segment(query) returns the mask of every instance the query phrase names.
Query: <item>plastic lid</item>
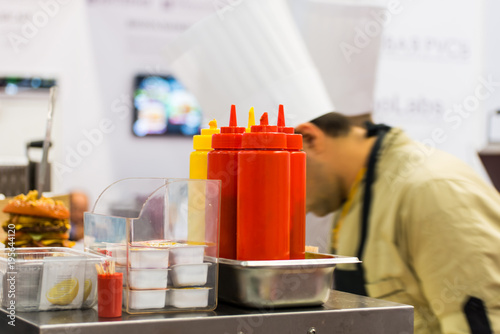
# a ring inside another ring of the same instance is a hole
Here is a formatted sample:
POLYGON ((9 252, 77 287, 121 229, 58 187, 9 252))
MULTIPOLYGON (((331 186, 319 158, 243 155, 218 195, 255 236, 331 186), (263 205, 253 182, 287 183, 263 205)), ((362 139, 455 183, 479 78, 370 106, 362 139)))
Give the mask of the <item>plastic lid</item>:
POLYGON ((212 136, 213 134, 217 134, 221 131, 217 128, 217 122, 214 118, 213 120, 209 122, 209 124, 210 128, 206 129, 201 129, 201 134, 199 135, 195 135, 193 138, 193 148, 196 150, 211 150, 212 148, 212 136))
POLYGON ((292 150, 301 150, 303 147, 302 135, 298 134, 294 134, 294 127, 286 127, 285 124, 284 109, 283 105, 279 105, 278 120, 277 119, 278 132, 287 133, 287 149, 292 150))
POLYGON ((268 113, 266 112, 261 116, 260 120, 260 124, 251 126, 251 133, 258 132, 277 132, 278 128, 278 127, 273 125, 269 125, 268 117, 268 113))
POLYGON ((255 120, 254 107, 251 107, 249 111, 248 120, 248 124, 246 130, 247 133, 251 132, 251 128, 254 124, 255 126, 255 120))
POLYGON ((287 145, 286 134, 277 132, 277 126, 269 125, 267 112, 261 116, 260 121, 260 125, 252 125, 250 133, 244 133, 242 140, 242 147, 247 149, 251 148, 258 149, 286 149, 287 145))
POLYGON ((287 149, 290 150, 302 150, 303 146, 303 139, 301 134, 288 134, 286 135, 287 145, 287 149))
POLYGON ((293 134, 294 132, 294 128, 292 127, 286 127, 285 124, 284 108, 283 105, 279 105, 278 120, 277 119, 278 132, 281 132, 289 134, 293 134))
POLYGON ((220 134, 214 134, 212 138, 212 148, 217 149, 237 149, 241 148, 242 135, 245 131, 245 127, 238 127, 237 122, 236 109, 234 104, 231 107, 229 126, 220 128, 220 134))

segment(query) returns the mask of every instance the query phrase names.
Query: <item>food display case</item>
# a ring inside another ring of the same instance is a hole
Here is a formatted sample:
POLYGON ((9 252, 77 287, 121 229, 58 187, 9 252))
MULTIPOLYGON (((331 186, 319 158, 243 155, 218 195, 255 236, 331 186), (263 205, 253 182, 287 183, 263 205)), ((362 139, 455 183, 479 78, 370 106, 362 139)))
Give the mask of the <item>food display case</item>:
POLYGON ((216 180, 171 179, 159 178, 132 178, 119 181, 106 188, 99 197, 91 212, 85 213, 85 250, 94 254, 104 254, 116 263, 116 271, 123 273, 123 310, 131 314, 182 311, 206 311, 215 309, 217 302, 220 181, 216 180))

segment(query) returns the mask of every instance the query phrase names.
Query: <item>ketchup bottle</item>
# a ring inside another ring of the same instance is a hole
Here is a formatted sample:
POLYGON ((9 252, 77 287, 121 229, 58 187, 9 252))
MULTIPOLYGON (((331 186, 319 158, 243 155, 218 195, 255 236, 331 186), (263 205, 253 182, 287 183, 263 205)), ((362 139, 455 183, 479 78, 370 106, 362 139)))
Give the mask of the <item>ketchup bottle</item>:
POLYGON ((290 259, 305 259, 306 213, 305 203, 306 197, 306 153, 302 151, 302 135, 298 134, 294 134, 294 129, 291 127, 285 127, 285 121, 283 105, 279 105, 278 122, 277 120, 278 132, 286 133, 287 145, 287 149, 290 153, 290 243, 290 259))
POLYGON ((245 131, 245 127, 238 127, 237 122, 235 105, 232 105, 230 117, 229 126, 220 128, 220 134, 214 134, 212 137, 212 148, 215 150, 208 152, 208 179, 217 179, 221 180, 221 194, 220 235, 219 256, 228 259, 236 259, 236 246, 237 192, 238 158, 238 153, 241 149, 242 135, 245 131))
POLYGON ((268 114, 264 113, 260 120, 260 125, 251 126, 251 132, 242 135, 242 150, 238 154, 238 164, 237 213, 237 260, 282 260, 289 259, 290 241, 290 154, 286 149, 286 134, 277 132, 277 126, 269 126, 268 121, 268 114))

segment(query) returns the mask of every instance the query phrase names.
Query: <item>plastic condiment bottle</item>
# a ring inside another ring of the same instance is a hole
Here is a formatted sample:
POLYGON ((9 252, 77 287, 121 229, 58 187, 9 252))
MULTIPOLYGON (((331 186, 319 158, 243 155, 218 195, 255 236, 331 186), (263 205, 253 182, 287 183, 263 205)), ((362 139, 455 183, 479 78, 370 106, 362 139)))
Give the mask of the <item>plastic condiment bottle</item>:
POLYGON ((277 124, 278 128, 278 132, 286 133, 287 145, 287 149, 290 153, 290 243, 290 259, 305 259, 305 254, 306 215, 305 203, 306 197, 306 154, 302 149, 302 135, 298 134, 294 134, 294 127, 285 127, 284 107, 280 104, 277 124))
MULTIPOLYGON (((206 228, 206 211, 205 202, 206 194, 205 183, 201 182, 190 182, 188 188, 188 241, 202 243, 206 242, 207 237, 213 238, 213 236, 207 236, 205 232, 206 228)), ((221 132, 217 127, 216 119, 209 122, 210 129, 202 129, 200 135, 193 136, 193 147, 195 150, 190 155, 190 179, 207 179, 207 168, 208 154, 212 149, 212 135, 221 132)))
POLYGON ((212 135, 221 132, 217 127, 217 122, 215 119, 209 122, 210 129, 202 129, 200 135, 195 135, 193 138, 193 147, 195 151, 192 152, 190 156, 190 178, 195 179, 207 179, 207 158, 208 152, 212 150, 212 135))
POLYGON ((254 124, 255 126, 255 120, 254 107, 251 107, 249 111, 248 120, 248 122, 247 127, 245 132, 249 133, 250 131, 251 133, 251 128, 254 124))
POLYGON ((277 132, 277 126, 269 126, 268 121, 268 114, 264 113, 260 120, 260 125, 253 125, 250 133, 243 134, 242 141, 242 150, 238 154, 238 173, 237 204, 237 260, 280 260, 289 259, 290 239, 289 229, 290 199, 290 154, 286 149, 286 134, 277 132))
POLYGON ((221 197, 219 251, 219 256, 228 259, 236 259, 236 241, 237 197, 238 156, 238 153, 241 149, 242 135, 245 131, 245 127, 238 127, 237 122, 236 109, 232 104, 230 117, 229 126, 220 128, 220 134, 214 134, 212 138, 212 146, 214 150, 208 153, 208 179, 216 179, 221 180, 221 197))

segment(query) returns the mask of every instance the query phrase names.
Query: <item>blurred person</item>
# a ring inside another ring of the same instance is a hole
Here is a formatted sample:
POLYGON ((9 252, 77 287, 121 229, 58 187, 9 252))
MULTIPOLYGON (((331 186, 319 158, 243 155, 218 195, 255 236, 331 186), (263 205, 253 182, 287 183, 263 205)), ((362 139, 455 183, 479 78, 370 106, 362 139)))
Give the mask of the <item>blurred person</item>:
POLYGON ((77 241, 82 240, 84 236, 84 212, 88 211, 88 198, 85 193, 76 191, 70 194, 70 221, 71 225, 70 236, 70 240, 77 241))
POLYGON ((414 306, 414 333, 500 333, 500 194, 486 183, 467 165, 453 156, 411 140, 400 129, 369 123, 365 128, 352 124, 343 114, 329 113, 299 125, 295 130, 303 135, 304 150, 307 154, 307 211, 320 216, 339 210, 334 222, 332 234, 332 251, 340 255, 355 256, 362 260, 362 264, 338 265, 335 274, 336 289, 414 306))

